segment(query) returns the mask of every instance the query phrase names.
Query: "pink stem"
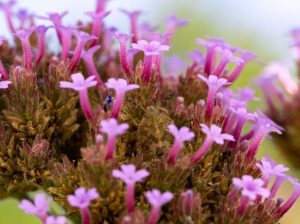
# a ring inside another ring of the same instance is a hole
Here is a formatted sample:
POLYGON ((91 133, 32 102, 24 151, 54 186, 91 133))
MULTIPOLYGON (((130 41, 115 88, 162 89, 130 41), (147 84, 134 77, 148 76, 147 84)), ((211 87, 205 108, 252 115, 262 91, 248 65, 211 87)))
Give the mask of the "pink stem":
POLYGON ((279 189, 281 185, 284 181, 286 179, 283 175, 282 177, 277 177, 270 191, 270 196, 268 197, 273 198, 274 198, 279 189))
POLYGON ((117 93, 116 96, 116 98, 112 109, 111 116, 113 118, 118 119, 119 115, 121 111, 122 104, 124 96, 124 94, 117 93))
POLYGON ((212 115, 215 102, 215 98, 217 93, 217 90, 214 88, 209 88, 208 94, 207 96, 206 105, 205 118, 208 122, 211 119, 212 115))
POLYGON ((102 81, 95 65, 93 60, 92 55, 89 57, 84 58, 86 57, 83 58, 83 59, 87 67, 89 74, 89 76, 95 76, 96 79, 98 84, 102 84, 102 81))
POLYGON ((248 205, 249 199, 248 197, 244 196, 242 196, 242 199, 239 207, 238 208, 238 212, 240 215, 244 213, 245 210, 247 205, 248 205))
POLYGON ((214 72, 212 73, 215 75, 219 77, 222 73, 222 72, 228 63, 228 60, 223 58, 222 58, 218 66, 214 72))
POLYGON ((142 76, 143 81, 147 83, 149 82, 151 76, 152 64, 152 55, 145 55, 144 62, 144 68, 142 76))
POLYGON ((0 62, 0 70, 1 78, 5 79, 3 80, 8 80, 9 78, 5 68, 1 61, 0 62))
POLYGON ((82 109, 86 117, 91 123, 91 124, 95 124, 95 119, 90 103, 88 95, 88 89, 85 88, 85 89, 79 91, 80 103, 82 109))
POLYGON ((259 147, 259 146, 265 137, 266 135, 266 133, 260 130, 257 130, 257 133, 256 133, 251 141, 251 142, 248 147, 247 156, 248 157, 249 157, 253 158, 256 154, 259 147))
POLYGON ((10 13, 10 9, 8 12, 7 10, 5 14, 8 25, 11 32, 11 33, 15 33, 16 31, 13 24, 12 19, 13 17, 11 11, 10 13))
POLYGON ((131 214, 134 212, 134 206, 135 208, 134 201, 135 201, 134 196, 135 188, 135 184, 133 183, 134 184, 129 184, 127 185, 126 196, 126 205, 128 213, 131 214))
POLYGON ((124 39, 125 40, 120 39, 120 60, 122 68, 124 72, 127 76, 131 76, 132 72, 131 72, 127 57, 126 40, 124 39))
POLYGON ((280 216, 283 216, 293 205, 296 201, 300 195, 300 187, 296 187, 296 188, 293 192, 289 199, 279 208, 279 212, 280 216))
POLYGON ((210 75, 211 75, 211 69, 214 56, 214 47, 208 47, 207 49, 207 53, 206 57, 204 70, 205 74, 210 75))
POLYGON ((82 208, 80 212, 81 214, 82 220, 82 224, 90 224, 90 213, 88 209, 89 208, 82 208))
POLYGON ((45 35, 46 34, 42 33, 37 35, 39 35, 39 40, 38 44, 39 44, 38 48, 38 52, 36 57, 35 64, 38 65, 42 59, 44 55, 45 51, 45 35))
POLYGON ((107 150, 105 158, 106 161, 111 160, 113 159, 113 155, 115 151, 116 147, 116 136, 108 136, 107 149, 107 150))
POLYGON ((132 36, 131 41, 132 43, 136 43, 138 41, 137 22, 137 16, 130 16, 131 32, 132 36))
POLYGON ((154 208, 153 206, 150 214, 146 222, 146 224, 156 224, 158 222, 160 215, 160 207, 156 206, 154 208))
POLYGON ((61 59, 62 61, 66 61, 68 57, 69 53, 69 50, 71 42, 71 38, 72 36, 71 32, 67 31, 62 35, 62 41, 61 45, 62 43, 61 59))
POLYGON ((21 42, 23 50, 24 58, 25 68, 27 69, 31 69, 32 63, 32 57, 31 52, 29 39, 25 38, 27 39, 21 39, 21 42))
POLYGON ((98 13, 104 11, 107 1, 108 0, 97 0, 97 4, 96 11, 98 13))
POLYGON ((75 49, 73 57, 71 60, 69 68, 70 71, 73 72, 75 70, 79 63, 81 57, 81 53, 83 49, 84 43, 82 40, 78 39, 78 42, 75 49))
POLYGON ((195 164, 200 161, 200 160, 207 152, 211 148, 213 143, 212 139, 211 139, 207 137, 206 138, 201 146, 192 158, 192 164, 195 164))
POLYGON ((169 152, 168 159, 168 163, 169 165, 173 165, 175 162, 175 160, 182 147, 182 142, 178 141, 175 140, 175 141, 170 151, 169 152))
POLYGON ((245 67, 245 63, 241 63, 238 65, 237 66, 228 78, 228 82, 232 82, 236 80, 244 68, 245 67))

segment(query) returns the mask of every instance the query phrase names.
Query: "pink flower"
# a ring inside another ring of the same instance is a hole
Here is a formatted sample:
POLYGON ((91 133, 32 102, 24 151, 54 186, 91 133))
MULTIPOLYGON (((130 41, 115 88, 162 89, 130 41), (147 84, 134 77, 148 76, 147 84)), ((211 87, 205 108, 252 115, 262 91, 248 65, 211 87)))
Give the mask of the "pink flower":
POLYGON ((219 127, 213 124, 209 128, 208 126, 204 124, 200 124, 201 127, 203 132, 206 134, 206 137, 202 145, 201 146, 192 158, 192 163, 195 163, 199 161, 207 152, 212 146, 214 142, 220 145, 223 145, 225 140, 231 141, 235 141, 234 137, 232 135, 224 133, 222 133, 222 129, 219 127))
POLYGON ((86 188, 82 187, 76 189, 74 195, 68 195, 67 198, 68 203, 72 206, 80 209, 80 211, 82 219, 82 224, 89 224, 90 222, 90 213, 88 209, 89 206, 91 202, 92 201, 100 197, 99 196, 99 195, 95 188, 92 188, 88 190, 86 188))
POLYGON ((127 186, 126 198, 126 202, 128 213, 132 213, 134 210, 134 196, 135 186, 136 182, 142 182, 145 177, 149 176, 149 172, 144 169, 138 170, 137 171, 135 165, 130 164, 128 165, 123 165, 125 164, 121 165, 121 170, 118 170, 114 169, 112 173, 113 177, 121 179, 127 186))
POLYGON ((92 87, 97 85, 97 81, 95 80, 96 76, 91 76, 86 79, 84 77, 81 73, 76 73, 71 75, 72 82, 64 81, 60 81, 60 86, 61 88, 65 88, 72 89, 79 92, 80 101, 81 107, 87 118, 91 123, 95 123, 95 120, 89 100, 88 93, 88 88, 92 87))
POLYGON ((71 206, 83 209, 89 207, 91 201, 96 199, 99 198, 99 194, 98 194, 96 189, 94 188, 92 188, 88 190, 86 188, 82 187, 76 189, 74 195, 68 195, 67 199, 69 203, 71 206))
POLYGON ((176 157, 180 151, 185 141, 191 141, 194 137, 195 136, 193 132, 192 133, 188 127, 181 127, 179 130, 176 126, 172 124, 168 126, 169 131, 174 137, 174 143, 169 153, 168 158, 168 162, 169 164, 173 164, 175 161, 176 157))
POLYGON ((56 217, 52 216, 48 216, 46 220, 45 224, 67 224, 67 220, 66 217, 62 216, 58 216, 56 217))
POLYGON ((100 131, 106 133, 108 137, 107 144, 107 150, 105 158, 107 160, 109 160, 113 158, 113 154, 115 150, 116 146, 116 138, 119 134, 120 135, 124 134, 129 127, 128 124, 118 124, 118 122, 116 119, 112 118, 109 118, 111 119, 101 121, 100 126, 100 131))
POLYGON ((85 63, 88 71, 89 72, 89 76, 95 76, 96 81, 97 79, 98 84, 102 83, 102 81, 96 67, 94 62, 93 57, 96 51, 97 52, 101 47, 99 45, 95 45, 86 51, 84 49, 83 51, 81 55, 81 56, 85 63))
POLYGON ((4 4, 1 0, 0 5, 0 10, 3 10, 4 14, 5 14, 6 20, 8 24, 9 28, 12 33, 15 33, 15 28, 13 22, 13 8, 17 2, 16 0, 10 0, 5 3, 4 4))
POLYGON ((35 64, 38 65, 42 59, 44 55, 45 51, 45 34, 50 27, 51 26, 49 26, 40 25, 35 27, 35 30, 38 36, 38 49, 35 60, 35 64))
POLYGON ((136 43, 139 39, 138 26, 138 18, 142 12, 138 10, 134 11, 129 11, 125 9, 121 9, 121 13, 122 12, 129 17, 130 22, 131 36, 131 41, 132 43, 136 43))
POLYGON ((205 82, 208 87, 208 92, 206 102, 206 106, 205 117, 208 121, 211 118, 213 111, 215 99, 218 92, 222 87, 227 85, 229 84, 227 80, 222 78, 218 78, 218 77, 214 75, 210 75, 207 79, 206 77, 202 75, 198 75, 198 76, 201 80, 205 82))
POLYGON ((175 29, 178 28, 182 27, 187 25, 189 21, 186 19, 182 19, 176 16, 177 15, 172 15, 167 18, 167 32, 170 33, 174 33, 175 29))
POLYGON ((24 199, 20 202, 19 207, 21 209, 28 214, 38 216, 43 222, 46 220, 48 211, 49 209, 49 205, 52 201, 52 199, 48 198, 47 200, 46 195, 47 194, 41 193, 35 196, 33 204, 31 201, 24 199))
POLYGON ((241 194, 246 197, 252 201, 256 200, 257 197, 260 196, 264 198, 268 198, 270 194, 269 190, 268 190, 263 187, 264 183, 262 179, 259 178, 255 179, 251 176, 247 175, 243 175, 242 179, 237 178, 233 178, 233 183, 236 188, 241 190, 241 194))
MULTIPOLYGON (((6 81, 0 81, 0 89, 7 89, 12 82, 10 81, 4 80, 6 81)), ((2 75, 1 71, 0 74, 0 80, 2 76, 2 75)))
POLYGON ((120 59, 121 65, 124 72, 127 76, 129 76, 133 73, 132 72, 130 68, 127 56, 127 47, 126 45, 129 38, 129 35, 123 33, 117 32, 116 31, 115 36, 119 41, 120 45, 119 49, 120 59))
POLYGON ((158 190, 156 189, 152 189, 154 190, 148 191, 145 194, 145 195, 149 203, 152 205, 152 209, 150 214, 146 222, 146 224, 156 224, 159 220, 161 207, 165 204, 170 202, 173 198, 173 194, 170 192, 166 192, 162 193, 158 190))
POLYGON ((119 116, 121 109, 123 101, 124 95, 125 97, 126 92, 134 90, 139 88, 139 85, 133 84, 128 84, 126 80, 124 79, 120 79, 110 78, 105 84, 107 88, 112 89, 114 89, 116 93, 115 102, 112 109, 111 116, 112 117, 117 119, 119 116))
POLYGON ((150 56, 159 55, 161 52, 166 51, 167 51, 171 48, 167 45, 161 44, 160 42, 156 41, 152 41, 148 42, 144 40, 140 40, 136 43, 133 43, 132 46, 135 49, 143 51, 145 54, 145 55, 150 56))
POLYGON ((143 81, 147 83, 148 83, 151 77, 152 65, 152 57, 156 57, 156 61, 160 61, 159 57, 162 51, 168 51, 170 47, 168 45, 164 45, 157 41, 154 41, 148 42, 144 40, 140 40, 136 43, 133 43, 132 45, 133 49, 139 50, 143 51, 145 55, 144 62, 144 68, 142 76, 143 81))

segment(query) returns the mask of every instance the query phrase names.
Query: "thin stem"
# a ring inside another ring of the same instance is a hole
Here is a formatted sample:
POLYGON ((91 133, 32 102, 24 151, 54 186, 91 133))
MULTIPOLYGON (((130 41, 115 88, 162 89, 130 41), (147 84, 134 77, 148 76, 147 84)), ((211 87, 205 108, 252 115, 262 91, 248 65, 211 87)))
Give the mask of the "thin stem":
POLYGON ((38 65, 42 59, 44 55, 45 51, 45 33, 41 33, 39 34, 38 35, 38 40, 39 38, 38 45, 38 52, 36 57, 35 64, 38 65))
POLYGON ((213 61, 214 55, 214 47, 208 47, 207 49, 207 53, 206 57, 204 70, 205 74, 210 75, 211 73, 211 69, 213 61))
POLYGON ((205 118, 208 122, 211 119, 212 115, 215 102, 215 98, 217 93, 216 88, 209 88, 208 94, 207 96, 206 105, 205 118))
POLYGON ((107 150, 105 158, 106 161, 113 159, 113 155, 115 151, 116 147, 116 136, 108 136, 107 145, 107 150))
POLYGON ((21 42, 23 50, 24 58, 25 68, 27 69, 31 69, 32 63, 32 57, 31 52, 29 39, 25 38, 27 39, 21 39, 21 42))
POLYGON ((249 144, 247 153, 247 157, 251 157, 251 158, 255 156, 257 151, 259 147, 259 146, 263 140, 265 138, 266 134, 265 132, 261 130, 257 130, 257 132, 252 139, 251 143, 249 144))
POLYGON ((134 212, 134 206, 135 208, 134 201, 135 201, 134 196, 135 188, 135 184, 133 183, 134 184, 129 184, 127 185, 126 196, 126 205, 128 213, 131 214, 134 212))
POLYGON ((88 95, 88 90, 85 88, 79 92, 80 104, 83 111, 86 117, 91 124, 95 124, 95 119, 90 103, 88 95))
POLYGON ((240 206, 238 208, 238 212, 240 215, 244 213, 245 210, 247 205, 248 205, 249 199, 249 198, 245 196, 242 196, 242 201, 241 199, 240 206))
POLYGON ((132 72, 131 73, 130 67, 128 62, 127 53, 126 44, 126 40, 120 40, 120 60, 122 68, 124 72, 127 76, 131 76, 132 72))
POLYGON ((124 96, 123 92, 121 95, 121 93, 117 93, 116 96, 115 102, 114 102, 111 114, 112 119, 113 118, 118 119, 119 115, 121 111, 122 104, 124 96))
POLYGON ((160 214, 160 207, 156 206, 154 208, 153 206, 150 214, 146 222, 146 224, 156 224, 158 222, 160 214))
POLYGON ((192 158, 192 164, 195 164, 200 161, 200 160, 207 152, 212 147, 213 141, 213 140, 208 137, 206 137, 206 138, 201 146, 192 158))
POLYGON ((175 160, 178 154, 181 149, 182 145, 182 142, 176 141, 175 141, 170 151, 169 152, 168 159, 168 163, 169 165, 173 165, 175 162, 175 160))
POLYGON ((72 73, 76 68, 77 67, 81 57, 81 53, 83 49, 84 43, 82 40, 78 39, 78 42, 75 49, 73 57, 71 60, 69 68, 69 69, 72 73))
POLYGON ((144 60, 144 68, 142 76, 143 81, 147 83, 149 82, 151 76, 152 64, 152 55, 145 55, 144 60))
POLYGON ((296 201, 300 195, 300 187, 297 187, 293 192, 289 199, 279 208, 279 212, 280 216, 283 216, 293 205, 296 201))
POLYGON ((90 224, 90 213, 88 209, 89 208, 82 208, 80 212, 81 214, 82 220, 82 224, 90 224))

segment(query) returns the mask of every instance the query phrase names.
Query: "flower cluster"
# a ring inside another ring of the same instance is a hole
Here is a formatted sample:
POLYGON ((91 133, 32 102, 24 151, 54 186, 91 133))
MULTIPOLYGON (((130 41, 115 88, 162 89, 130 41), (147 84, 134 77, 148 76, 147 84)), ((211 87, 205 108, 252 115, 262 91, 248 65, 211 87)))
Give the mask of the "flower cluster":
MULTIPOLYGON (((105 18, 111 14, 105 10, 108 0, 97 0, 96 10, 84 13, 91 18, 88 23, 79 22, 77 26, 66 26, 62 20, 68 14, 53 12, 45 16, 37 16, 25 11, 14 14, 15 0, 0 4, 1 11, 5 13, 15 44, 11 46, 5 37, 0 37, 0 102, 1 106, 0 121, 0 185, 4 195, 22 197, 29 191, 42 189, 66 210, 66 216, 60 216, 49 211, 50 199, 44 194, 37 194, 33 202, 23 198, 19 207, 29 214, 37 216, 44 223, 66 224, 67 219, 76 223, 125 223, 129 224, 184 223, 279 223, 280 218, 291 208, 300 195, 299 181, 287 175, 288 168, 278 165, 268 157, 258 161, 256 155, 260 145, 270 134, 282 134, 284 129, 271 114, 249 111, 248 103, 256 99, 253 89, 247 88, 232 91, 230 87, 241 74, 247 63, 256 59, 253 53, 234 47, 222 40, 214 38, 196 40, 199 48, 188 54, 191 61, 187 62, 177 56, 167 57, 164 53, 170 50, 177 29, 187 24, 187 20, 173 16, 167 17, 166 33, 158 33, 156 29, 147 23, 140 23, 140 11, 120 10, 129 18, 130 33, 123 33, 105 23, 105 18), (281 186, 286 180, 294 185, 294 190, 286 201, 275 199, 281 186), (54 29, 61 50, 53 52, 47 48, 48 29, 54 29), (49 27, 39 24, 48 19, 53 25, 49 27), (15 16, 23 21, 15 24, 15 16)), ((273 96, 267 99, 267 104, 275 111, 274 97, 284 103, 284 96, 270 80, 272 75, 258 82, 263 85, 271 85, 263 89, 273 96)), ((295 85, 290 93, 298 92, 295 85)), ((293 86, 288 80, 284 86, 293 86)))

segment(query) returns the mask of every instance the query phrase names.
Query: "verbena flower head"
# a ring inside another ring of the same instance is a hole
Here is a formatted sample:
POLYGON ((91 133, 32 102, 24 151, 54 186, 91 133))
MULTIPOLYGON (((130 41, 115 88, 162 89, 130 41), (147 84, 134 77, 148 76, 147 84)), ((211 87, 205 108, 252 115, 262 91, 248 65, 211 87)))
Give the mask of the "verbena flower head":
POLYGON ((262 159, 259 164, 258 162, 256 165, 261 171, 264 177, 268 177, 268 178, 280 176, 284 176, 285 174, 289 169, 283 165, 281 164, 274 164, 270 161, 265 159, 262 159))
POLYGON ((143 51, 145 54, 146 55, 160 55, 161 52, 167 51, 171 48, 167 45, 161 44, 160 42, 156 41, 152 41, 148 42, 144 40, 140 40, 136 43, 133 43, 132 46, 135 49, 143 51))
POLYGON ((137 171, 135 165, 131 164, 126 165, 124 164, 122 165, 121 166, 121 170, 114 169, 112 173, 113 177, 121 179, 124 183, 129 184, 134 184, 137 182, 142 182, 145 177, 149 176, 149 172, 144 169, 138 170, 137 171))
POLYGON ((226 79, 222 78, 220 78, 214 75, 210 75, 208 78, 202 75, 198 75, 199 78, 206 83, 209 88, 212 88, 218 90, 222 87, 230 84, 226 79))
POLYGON ((67 220, 66 217, 62 216, 56 216, 58 217, 52 216, 48 216, 46 220, 46 223, 44 224, 67 224, 67 220))
POLYGON ((21 209, 28 214, 33 215, 35 215, 41 218, 45 218, 47 215, 49 209, 49 205, 52 201, 52 199, 51 198, 47 198, 46 194, 42 193, 38 194, 34 197, 34 202, 32 203, 31 201, 24 199, 20 202, 19 207, 21 209))
POLYGON ((121 124, 119 124, 117 120, 113 118, 109 118, 111 119, 101 121, 100 124, 100 131, 106 133, 107 135, 114 136, 120 135, 124 134, 129 127, 129 125, 125 123, 121 124))
POLYGON ((139 85, 135 84, 128 84, 128 82, 124 79, 120 79, 110 78, 105 84, 107 88, 113 89, 115 90, 117 94, 125 94, 126 92, 140 88, 139 85))
POLYGON ((208 126, 204 124, 200 124, 202 130, 206 135, 207 137, 211 139, 218 144, 223 145, 225 140, 230 141, 235 141, 234 137, 232 135, 224 133, 222 133, 222 129, 216 125, 212 124, 211 127, 208 127, 208 126))
POLYGON ((91 202, 92 201, 100 197, 96 189, 95 188, 87 189, 83 187, 82 187, 75 189, 74 195, 68 195, 67 198, 69 204, 74 207, 81 208, 81 209, 88 208, 91 202))
POLYGON ((244 196, 248 197, 251 201, 253 201, 259 196, 263 197, 264 198, 268 198, 270 194, 269 190, 268 190, 263 187, 264 183, 260 178, 255 179, 251 176, 247 175, 244 175, 241 179, 237 178, 233 178, 233 183, 236 188, 241 190, 241 194, 244 196))
POLYGON ((94 76, 91 76, 85 79, 85 78, 82 73, 76 73, 71 75, 72 82, 64 81, 60 81, 60 87, 63 88, 67 88, 72 89, 78 91, 80 91, 84 89, 88 89, 89 88, 97 85, 97 81, 96 81, 94 76))
POLYGON ((168 126, 169 133, 170 132, 174 137, 176 142, 177 141, 183 143, 183 142, 192 140, 194 138, 195 134, 193 132, 192 133, 188 127, 182 127, 179 129, 173 124, 172 124, 168 126))
POLYGON ((161 193, 158 189, 154 189, 150 191, 147 191, 145 194, 148 202, 154 207, 161 207, 165 204, 170 202, 173 198, 174 197, 172 193, 171 192, 167 192, 161 193))

